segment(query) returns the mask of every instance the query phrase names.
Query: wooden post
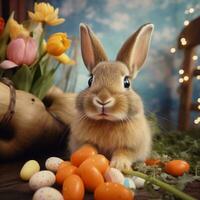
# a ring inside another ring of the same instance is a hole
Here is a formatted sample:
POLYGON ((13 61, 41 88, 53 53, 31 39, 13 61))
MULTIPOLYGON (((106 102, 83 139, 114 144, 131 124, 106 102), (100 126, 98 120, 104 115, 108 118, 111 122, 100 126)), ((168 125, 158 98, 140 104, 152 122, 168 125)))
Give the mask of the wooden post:
POLYGON ((187 77, 183 83, 180 83, 180 104, 179 109, 178 124, 178 128, 180 131, 184 131, 189 129, 190 125, 190 112, 197 111, 199 112, 199 104, 192 102, 192 86, 193 88, 192 81, 193 77, 200 75, 200 72, 194 66, 194 59, 193 61, 194 51, 196 46, 200 45, 200 17, 198 17, 191 21, 190 21, 189 25, 185 26, 179 35, 178 40, 178 47, 179 49, 184 51, 184 57, 182 65, 182 69, 184 70, 183 78, 188 75, 189 79, 187 82, 187 77))
POLYGON ((193 70, 194 62, 192 58, 192 57, 194 54, 194 48, 188 48, 184 49, 184 59, 182 64, 182 68, 184 71, 183 77, 188 75, 189 79, 188 81, 184 81, 180 86, 180 97, 179 114, 178 125, 178 129, 182 131, 188 130, 190 125, 190 114, 192 99, 192 86, 193 70))

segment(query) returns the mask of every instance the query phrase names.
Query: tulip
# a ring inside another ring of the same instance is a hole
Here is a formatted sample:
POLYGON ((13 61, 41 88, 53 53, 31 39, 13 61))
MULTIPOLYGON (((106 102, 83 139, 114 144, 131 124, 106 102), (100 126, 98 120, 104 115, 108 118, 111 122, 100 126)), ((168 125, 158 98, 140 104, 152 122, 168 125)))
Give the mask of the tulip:
POLYGON ((74 65, 75 63, 75 61, 70 58, 69 57, 67 54, 64 53, 59 56, 55 56, 54 58, 58 61, 63 64, 74 65))
POLYGON ((7 56, 8 60, 13 62, 14 63, 18 65, 27 64, 25 65, 30 65, 35 61, 37 53, 37 45, 34 39, 30 37, 26 38, 19 38, 11 40, 12 41, 8 44, 7 51, 7 56))
POLYGON ((5 23, 4 19, 1 17, 0 18, 0 35, 2 33, 4 29, 5 23))
POLYGON ((4 61, 0 63, 0 68, 3 69, 9 69, 17 67, 17 64, 13 62, 8 60, 4 60, 4 61))
POLYGON ((11 39, 14 39, 20 37, 27 37, 29 36, 29 32, 26 28, 25 29, 23 25, 18 23, 17 21, 12 18, 8 21, 10 35, 11 39))
POLYGON ((62 23, 66 20, 62 18, 58 18, 58 14, 59 10, 58 8, 56 9, 48 3, 41 2, 43 3, 35 3, 34 6, 34 13, 29 11, 28 13, 30 18, 34 21, 39 22, 46 23, 46 24, 54 26, 62 23))
POLYGON ((56 33, 52 35, 51 35, 48 40, 47 43, 47 47, 46 45, 47 52, 51 55, 55 56, 59 56, 65 52, 70 46, 72 41, 67 38, 67 34, 65 33, 56 33))
MULTIPOLYGON (((75 63, 75 61, 69 57, 66 53, 62 53, 61 55, 57 56, 53 56, 56 60, 63 64, 74 65, 75 63)), ((43 40, 42 45, 42 51, 45 52, 47 51, 47 44, 45 40, 43 40)))

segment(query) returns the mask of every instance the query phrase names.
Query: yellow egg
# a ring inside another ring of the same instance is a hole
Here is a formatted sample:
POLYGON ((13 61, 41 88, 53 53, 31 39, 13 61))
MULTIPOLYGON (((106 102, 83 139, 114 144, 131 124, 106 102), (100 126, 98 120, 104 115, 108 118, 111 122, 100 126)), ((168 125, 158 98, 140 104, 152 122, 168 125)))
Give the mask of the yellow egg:
POLYGON ((20 178, 23 180, 28 181, 31 177, 34 174, 40 170, 40 166, 38 162, 34 160, 30 160, 26 162, 23 166, 20 172, 20 178))

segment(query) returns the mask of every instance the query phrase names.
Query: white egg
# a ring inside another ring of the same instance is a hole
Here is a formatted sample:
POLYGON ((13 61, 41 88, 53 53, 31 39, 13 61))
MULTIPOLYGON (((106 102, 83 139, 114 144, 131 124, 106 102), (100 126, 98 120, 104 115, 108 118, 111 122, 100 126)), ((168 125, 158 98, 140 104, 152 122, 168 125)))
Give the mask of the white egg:
POLYGON ((123 185, 128 188, 130 189, 134 189, 135 191, 136 187, 136 186, 134 182, 131 178, 127 177, 125 177, 123 185))
POLYGON ((124 176, 121 172, 121 171, 115 168, 108 168, 105 173, 104 176, 104 177, 106 181, 106 182, 110 182, 123 184, 124 182, 124 176))
POLYGON ((54 173, 50 171, 46 170, 45 170, 38 172, 33 175, 30 179, 29 181, 29 185, 32 190, 36 190, 43 187, 48 186, 52 186, 55 182, 56 179, 54 173))
POLYGON ((139 177, 133 176, 132 179, 134 182, 137 189, 142 188, 144 188, 145 179, 143 179, 139 177))
POLYGON ((33 198, 32 200, 64 200, 64 199, 61 193, 57 190, 53 188, 49 187, 43 187, 41 188, 34 193, 33 198))
POLYGON ((56 172, 57 172, 57 170, 59 166, 63 161, 61 158, 55 157, 51 157, 47 159, 45 163, 46 170, 47 169, 51 171, 56 172))

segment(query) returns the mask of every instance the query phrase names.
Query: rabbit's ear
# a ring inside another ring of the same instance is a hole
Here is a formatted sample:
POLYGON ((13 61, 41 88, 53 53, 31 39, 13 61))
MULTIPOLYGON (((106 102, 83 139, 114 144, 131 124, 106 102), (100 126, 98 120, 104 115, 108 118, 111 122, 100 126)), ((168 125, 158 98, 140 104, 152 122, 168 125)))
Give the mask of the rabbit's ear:
POLYGON ((135 77, 138 71, 143 64, 146 58, 148 51, 150 43, 151 37, 152 32, 154 27, 153 24, 146 24, 141 27, 132 35, 131 35, 123 45, 120 50, 117 56, 116 60, 125 63, 129 69, 130 73, 132 77, 135 77))
POLYGON ((84 63, 89 71, 91 72, 92 70, 99 62, 103 61, 107 61, 108 59, 101 43, 99 40, 90 28, 86 25, 81 23, 80 26, 80 30, 81 46, 81 50, 84 63))

